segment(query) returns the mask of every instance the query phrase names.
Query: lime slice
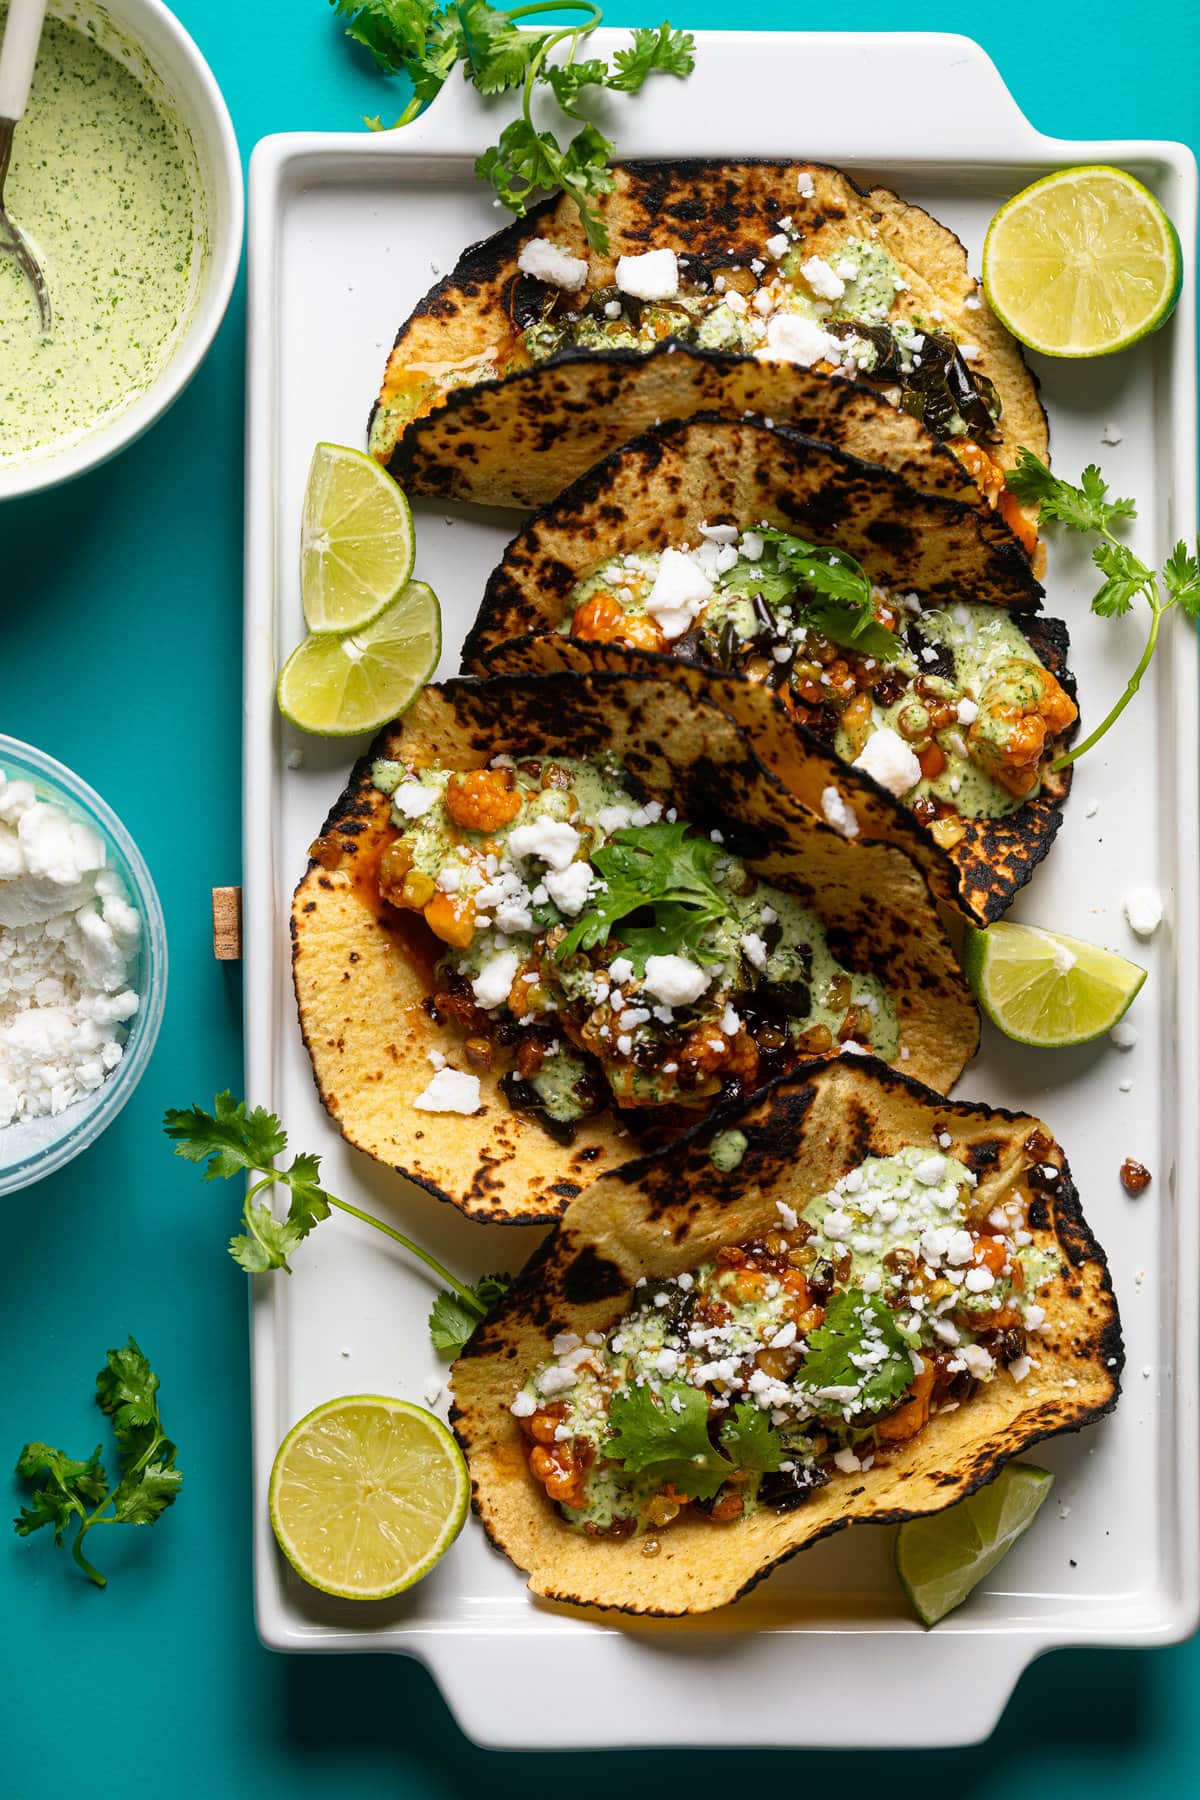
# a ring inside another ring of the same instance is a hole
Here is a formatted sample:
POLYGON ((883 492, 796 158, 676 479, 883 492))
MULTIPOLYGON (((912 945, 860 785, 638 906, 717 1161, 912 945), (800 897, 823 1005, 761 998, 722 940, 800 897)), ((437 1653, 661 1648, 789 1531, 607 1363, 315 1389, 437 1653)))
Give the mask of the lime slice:
POLYGON ((451 1433, 434 1415, 410 1403, 381 1396, 357 1395, 329 1401, 308 1414, 288 1434, 277 1453, 269 1485, 270 1520, 280 1548, 302 1579, 323 1592, 351 1599, 382 1599, 405 1590, 429 1572, 461 1531, 468 1509, 470 1489, 466 1463, 451 1433))
POLYGON ((1001 922, 982 930, 968 927, 963 954, 964 971, 975 996, 988 1018, 1009 1038, 1030 1046, 1056 1048, 1091 1041, 1106 1032, 1124 1015, 1146 978, 1146 971, 1125 958, 1072 937, 1030 926, 1001 922))
POLYGON ((344 633, 361 628, 379 615, 411 577, 416 553, 411 509, 403 491, 371 456, 350 448, 320 442, 314 452, 304 501, 301 541, 301 589, 305 618, 310 631, 344 633))
POLYGON ((1051 1472, 1018 1461, 1005 1467, 995 1481, 943 1512, 907 1521, 900 1527, 895 1544, 895 1564, 900 1583, 919 1620, 931 1627, 966 1600, 979 1582, 997 1566, 1032 1522, 1051 1490, 1053 1479, 1051 1472))
POLYGON ((1175 307, 1182 282, 1182 253, 1174 226, 1147 188, 1124 171, 1108 166, 1087 166, 1058 172, 1033 183, 1001 208, 989 227, 983 254, 983 283, 992 310, 1016 337, 1035 350, 1058 357, 1100 356, 1123 349, 1163 325, 1175 307))
POLYGON ((277 699, 284 716, 303 731, 325 736, 349 736, 372 730, 403 712, 414 700, 437 665, 441 650, 440 608, 436 596, 426 583, 411 580, 382 614, 366 626, 340 637, 325 634, 310 636, 291 654, 278 680, 277 699))

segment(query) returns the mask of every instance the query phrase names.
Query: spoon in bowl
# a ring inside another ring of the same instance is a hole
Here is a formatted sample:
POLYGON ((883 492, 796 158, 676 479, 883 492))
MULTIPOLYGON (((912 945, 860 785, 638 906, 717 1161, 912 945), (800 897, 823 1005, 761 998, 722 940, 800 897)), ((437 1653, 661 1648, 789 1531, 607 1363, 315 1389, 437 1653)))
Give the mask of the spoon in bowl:
POLYGON ((27 104, 48 0, 11 0, 0 50, 0 253, 13 255, 32 286, 37 302, 43 332, 50 331, 52 320, 50 297, 43 273, 24 235, 12 221, 4 208, 4 188, 12 153, 16 125, 24 113, 27 104))

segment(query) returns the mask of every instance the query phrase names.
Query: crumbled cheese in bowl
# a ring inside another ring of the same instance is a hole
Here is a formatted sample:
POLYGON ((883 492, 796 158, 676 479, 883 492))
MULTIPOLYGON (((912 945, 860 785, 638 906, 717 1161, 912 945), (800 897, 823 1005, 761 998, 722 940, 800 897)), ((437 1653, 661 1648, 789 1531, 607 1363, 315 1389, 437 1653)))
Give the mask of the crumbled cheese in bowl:
POLYGON ((71 804, 72 776, 38 753, 13 744, 0 761, 0 1192, 13 1191, 70 1159, 116 1115, 148 1056, 162 1011, 163 936, 161 914, 144 866, 120 825, 87 789, 71 804), (137 1050, 115 1094, 107 1095, 113 1077, 126 1061, 127 1040, 137 1020, 137 1050), (21 770, 9 755, 27 763, 21 770))

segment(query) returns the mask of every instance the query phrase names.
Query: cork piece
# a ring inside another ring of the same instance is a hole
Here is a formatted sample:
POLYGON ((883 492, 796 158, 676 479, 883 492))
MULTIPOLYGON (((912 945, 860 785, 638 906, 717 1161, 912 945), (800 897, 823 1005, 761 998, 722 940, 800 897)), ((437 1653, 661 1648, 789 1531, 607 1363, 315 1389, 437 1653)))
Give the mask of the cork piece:
POLYGON ((214 957, 220 961, 239 961, 242 957, 242 890, 240 886, 212 887, 212 936, 214 957))

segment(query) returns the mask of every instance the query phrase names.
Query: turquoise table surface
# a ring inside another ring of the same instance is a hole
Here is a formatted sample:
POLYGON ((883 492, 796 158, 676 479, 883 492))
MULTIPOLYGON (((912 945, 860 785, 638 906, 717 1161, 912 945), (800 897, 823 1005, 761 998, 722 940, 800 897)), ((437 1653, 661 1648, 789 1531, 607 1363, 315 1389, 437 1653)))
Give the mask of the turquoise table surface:
MULTIPOLYGON (((45 1538, 0 1537, 0 1791, 15 1796, 80 1791, 97 1800, 141 1789, 186 1800, 236 1796, 462 1795, 542 1783, 588 1800, 618 1782, 629 1792, 747 1779, 820 1784, 852 1776, 925 1783, 980 1799, 1020 1793, 1100 1796, 1193 1791, 1200 1760, 1200 1649, 1055 1653, 1028 1671, 993 1741, 979 1749, 886 1760, 703 1751, 532 1760, 490 1755, 464 1741, 423 1669, 399 1658, 276 1658, 256 1643, 251 1612, 246 1296, 243 1278, 222 1251, 235 1200, 172 1158, 157 1126, 164 1108, 241 1086, 240 979, 209 953, 208 886, 239 880, 243 296, 240 288, 212 355, 169 418, 119 460, 64 490, 0 507, 0 729, 35 742, 82 772, 124 816, 156 874, 170 930, 171 982, 163 1034, 141 1088, 106 1137, 63 1173, 8 1201, 0 1289, 0 1459, 9 1460, 29 1436, 87 1451, 101 1434, 89 1394, 104 1349, 134 1332, 161 1373, 163 1410, 187 1479, 180 1502, 154 1531, 111 1533, 98 1552, 112 1584, 97 1592, 45 1538)), ((978 3, 910 12, 865 0, 843 17, 799 14, 812 27, 956 29, 981 40, 1034 124, 1056 135, 1200 138, 1200 59, 1183 0, 1150 13, 1109 0, 1060 0, 1046 12, 978 3)), ((230 105, 245 157, 262 134, 296 128, 354 128, 362 112, 388 114, 394 95, 349 44, 322 0, 177 0, 176 10, 206 52, 230 105)), ((754 0, 737 10, 693 0, 671 12, 676 25, 784 28, 799 22, 795 5, 754 0)), ((607 23, 656 22, 658 7, 614 4, 607 23)), ((939 1704, 933 1693, 912 1695, 912 1741, 939 1704)), ((797 152, 803 152, 803 95, 797 95, 797 152)), ((4 1476, 0 1487, 15 1512, 18 1485, 4 1476)), ((546 1747, 553 1751, 553 1706, 546 1708, 546 1747)))

